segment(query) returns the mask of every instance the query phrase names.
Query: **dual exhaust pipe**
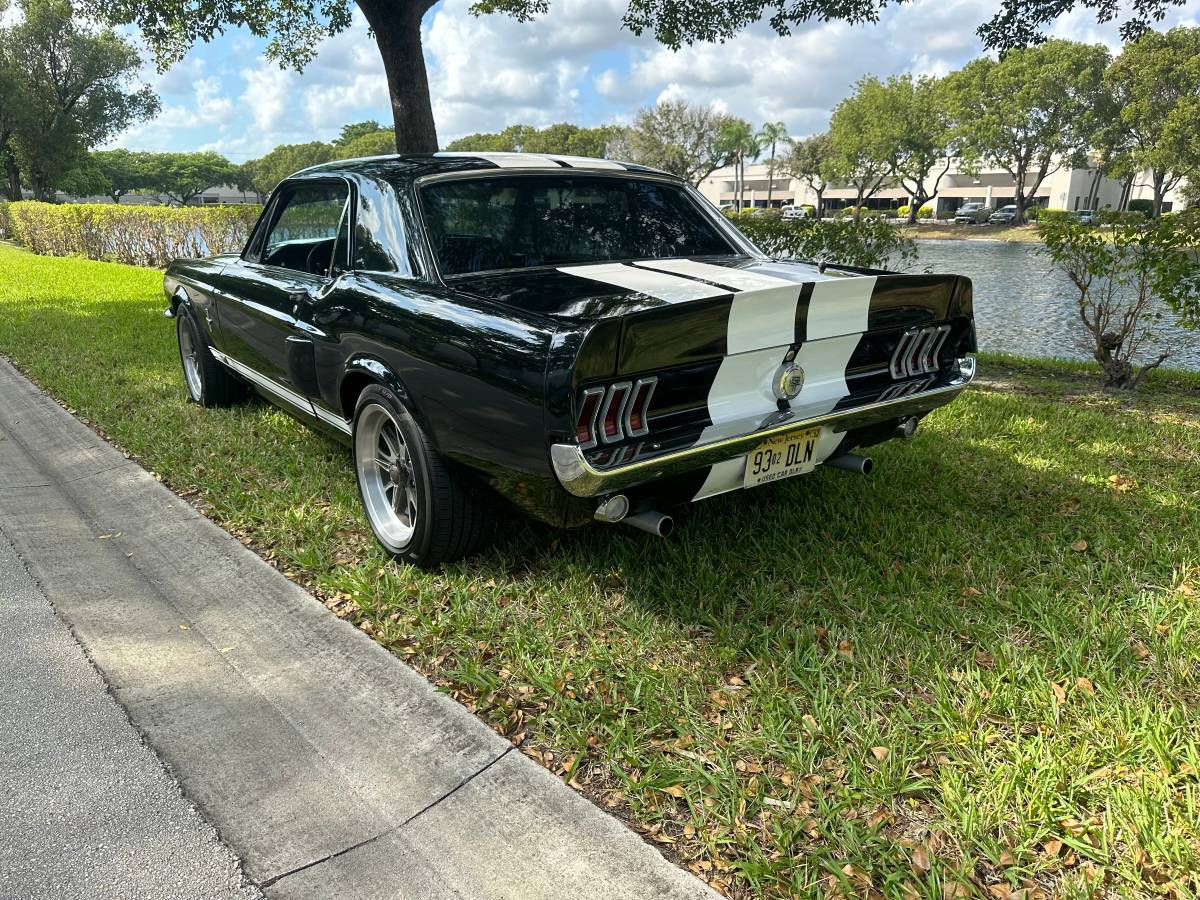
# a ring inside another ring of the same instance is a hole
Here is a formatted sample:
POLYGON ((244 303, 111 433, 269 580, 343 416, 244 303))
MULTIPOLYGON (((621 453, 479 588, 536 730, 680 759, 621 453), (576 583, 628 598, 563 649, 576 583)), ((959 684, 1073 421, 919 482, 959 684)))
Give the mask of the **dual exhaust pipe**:
MULTIPOLYGON (((670 535, 674 527, 672 517, 651 508, 633 514, 630 499, 625 494, 614 494, 602 499, 594 514, 596 520, 611 524, 624 523, 643 531, 664 538, 670 535)), ((836 469, 866 476, 872 473, 874 466, 872 458, 844 451, 826 459, 823 465, 836 469)), ((917 417, 909 417, 900 420, 896 425, 894 436, 908 440, 915 435, 918 425, 917 417)))

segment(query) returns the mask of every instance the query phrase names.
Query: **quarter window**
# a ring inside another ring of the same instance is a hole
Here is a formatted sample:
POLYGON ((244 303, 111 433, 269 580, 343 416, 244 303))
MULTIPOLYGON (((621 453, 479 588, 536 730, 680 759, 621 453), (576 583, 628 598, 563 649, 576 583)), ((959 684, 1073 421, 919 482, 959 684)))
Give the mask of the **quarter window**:
POLYGON ((349 189, 343 184, 313 184, 294 187, 281 198, 282 206, 265 240, 262 258, 263 263, 320 275, 329 274, 340 231, 343 227, 349 189))

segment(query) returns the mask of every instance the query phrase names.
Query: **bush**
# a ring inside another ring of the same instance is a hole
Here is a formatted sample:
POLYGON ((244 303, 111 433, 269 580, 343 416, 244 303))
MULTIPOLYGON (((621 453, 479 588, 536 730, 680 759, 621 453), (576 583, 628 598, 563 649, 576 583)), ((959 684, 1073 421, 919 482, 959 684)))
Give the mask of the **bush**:
POLYGON ((1131 212, 1137 212, 1142 213, 1149 218, 1153 213, 1153 201, 1149 199, 1133 199, 1128 202, 1127 208, 1131 212))
POLYGON ((811 219, 780 220, 740 217, 734 220, 737 227, 763 252, 773 257, 825 262, 867 268, 911 268, 918 256, 915 243, 902 235, 900 229, 879 218, 866 218, 859 223, 850 218, 827 221, 811 219))
POLYGON ((1162 317, 1155 304, 1161 300, 1179 315, 1182 326, 1200 326, 1200 260, 1194 250, 1200 243, 1200 210, 1193 210, 1148 222, 1140 212, 1102 212, 1099 227, 1089 227, 1066 211, 1043 211, 1036 227, 1053 265, 1065 273, 1074 285, 1078 315, 1096 360, 1102 368, 1105 387, 1136 390, 1147 372, 1161 365, 1171 354, 1171 350, 1148 349, 1158 342, 1152 325, 1162 317))
POLYGON ((905 219, 909 216, 911 210, 911 206, 907 204, 899 206, 896 210, 895 213, 898 218, 905 219))
POLYGON ((58 256, 77 255, 99 260, 104 259, 145 266, 164 267, 174 258, 192 258, 242 249, 262 208, 250 205, 209 207, 124 206, 116 204, 54 204, 32 201, 0 204, 0 228, 7 237, 35 253, 58 256))
POLYGON ((932 219, 934 214, 934 208, 928 205, 920 207, 917 214, 919 219, 932 219))

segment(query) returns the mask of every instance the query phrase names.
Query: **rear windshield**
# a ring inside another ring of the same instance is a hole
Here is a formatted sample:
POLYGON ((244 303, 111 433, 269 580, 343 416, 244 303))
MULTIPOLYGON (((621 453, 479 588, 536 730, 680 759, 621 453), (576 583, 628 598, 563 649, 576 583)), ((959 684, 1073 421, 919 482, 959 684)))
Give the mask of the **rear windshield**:
POLYGON ((421 197, 426 230, 444 276, 504 269, 636 259, 729 254, 738 252, 678 186, 651 180, 595 176, 508 175, 436 182, 421 189, 421 197))

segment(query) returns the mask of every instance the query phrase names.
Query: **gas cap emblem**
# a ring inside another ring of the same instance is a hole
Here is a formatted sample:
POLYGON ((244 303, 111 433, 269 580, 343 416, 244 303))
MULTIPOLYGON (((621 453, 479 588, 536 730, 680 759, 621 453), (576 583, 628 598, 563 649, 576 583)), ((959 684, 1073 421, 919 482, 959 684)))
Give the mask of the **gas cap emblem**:
POLYGON ((780 368, 775 381, 775 393, 779 399, 788 401, 792 400, 799 395, 805 382, 805 373, 802 367, 794 363, 786 363, 780 368))

